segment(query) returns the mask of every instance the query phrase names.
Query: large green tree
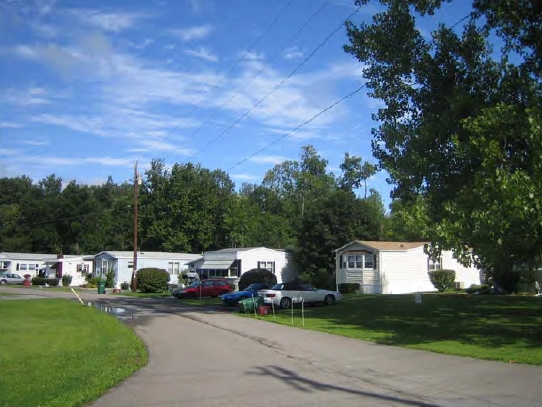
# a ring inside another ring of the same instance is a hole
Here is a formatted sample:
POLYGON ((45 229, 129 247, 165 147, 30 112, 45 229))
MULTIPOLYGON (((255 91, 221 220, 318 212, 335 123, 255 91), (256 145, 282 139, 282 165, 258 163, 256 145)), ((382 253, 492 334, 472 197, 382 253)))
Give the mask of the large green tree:
MULTIPOLYGON (((370 96, 382 100, 385 106, 373 116, 378 125, 373 129, 373 150, 382 167, 390 173, 394 196, 407 203, 422 195, 431 223, 428 236, 438 249, 453 249, 461 260, 468 264, 472 259, 466 247, 472 247, 476 258, 498 275, 508 273, 516 264, 533 263, 542 249, 542 175, 540 116, 542 101, 541 69, 542 45, 542 3, 536 0, 475 0, 472 5, 472 12, 452 27, 442 24, 425 39, 418 28, 419 19, 431 15, 440 7, 450 7, 462 0, 381 0, 382 11, 375 14, 371 23, 347 24, 349 43, 344 49, 368 67, 364 71, 370 96), (491 47, 492 39, 500 39, 505 46, 501 49, 491 47)), ((357 0, 358 5, 366 5, 371 0, 357 0)))

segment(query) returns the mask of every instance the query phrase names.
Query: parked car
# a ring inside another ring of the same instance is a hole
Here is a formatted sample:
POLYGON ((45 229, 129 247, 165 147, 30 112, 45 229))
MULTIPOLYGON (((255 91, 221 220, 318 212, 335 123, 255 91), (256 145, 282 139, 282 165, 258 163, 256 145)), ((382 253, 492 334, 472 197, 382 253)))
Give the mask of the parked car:
POLYGON ((269 285, 262 283, 255 283, 250 285, 244 290, 221 295, 221 298, 224 303, 228 305, 237 305, 241 301, 247 298, 256 297, 258 296, 258 291, 261 290, 270 288, 269 285))
POLYGON ((4 273, 0 273, 0 284, 4 285, 9 284, 22 284, 25 279, 25 278, 17 274, 15 274, 7 272, 2 272, 4 273))
POLYGON ((340 293, 335 291, 320 289, 316 288, 309 284, 298 283, 294 282, 290 282, 288 283, 280 283, 275 285, 269 289, 258 291, 258 295, 264 297, 264 304, 272 304, 281 308, 290 308, 294 304, 299 304, 302 302, 309 304, 322 303, 326 305, 332 305, 340 301, 342 297, 340 293))
POLYGON ((216 297, 233 291, 233 288, 226 279, 217 279, 213 278, 199 281, 182 288, 175 289, 172 293, 174 297, 181 298, 213 297, 216 297))

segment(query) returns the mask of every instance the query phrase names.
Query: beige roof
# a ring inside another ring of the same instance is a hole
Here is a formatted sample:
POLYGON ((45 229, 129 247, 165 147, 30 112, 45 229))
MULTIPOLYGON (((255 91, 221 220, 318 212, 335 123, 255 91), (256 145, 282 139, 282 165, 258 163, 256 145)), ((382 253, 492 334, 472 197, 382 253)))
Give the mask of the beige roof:
POLYGON ((334 251, 342 250, 354 243, 358 243, 366 246, 373 249, 381 251, 397 251, 408 250, 422 246, 431 242, 401 242, 379 241, 361 241, 357 240, 349 243, 334 251))

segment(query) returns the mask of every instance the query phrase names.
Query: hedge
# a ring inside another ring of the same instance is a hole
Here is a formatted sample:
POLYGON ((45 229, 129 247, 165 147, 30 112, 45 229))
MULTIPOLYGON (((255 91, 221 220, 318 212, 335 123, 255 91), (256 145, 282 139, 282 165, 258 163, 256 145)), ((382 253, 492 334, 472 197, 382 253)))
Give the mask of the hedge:
POLYGON ((138 290, 144 293, 162 292, 166 292, 168 289, 168 284, 170 279, 170 275, 166 270, 157 268, 143 268, 137 271, 137 286, 138 290))
POLYGON ((441 269, 437 270, 433 270, 428 272, 429 278, 434 287, 440 292, 443 292, 450 288, 454 288, 454 284, 456 275, 454 270, 441 269))
POLYGON ((60 279, 56 278, 32 277, 32 285, 38 285, 43 286, 47 284, 50 286, 58 286, 60 281, 60 279))
POLYGON ((274 273, 266 269, 252 269, 242 274, 238 284, 239 291, 242 291, 252 284, 258 283, 267 284, 271 287, 277 283, 277 279, 274 273))
POLYGON ((353 294, 357 293, 360 288, 360 284, 358 283, 341 283, 338 285, 339 291, 342 294, 353 294))

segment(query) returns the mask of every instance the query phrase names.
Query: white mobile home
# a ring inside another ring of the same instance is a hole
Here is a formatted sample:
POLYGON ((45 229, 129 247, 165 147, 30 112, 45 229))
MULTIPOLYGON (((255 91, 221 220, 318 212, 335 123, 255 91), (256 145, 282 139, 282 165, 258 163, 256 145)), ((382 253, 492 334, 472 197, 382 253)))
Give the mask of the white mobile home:
POLYGON ((0 269, 9 271, 10 273, 14 273, 22 276, 26 274, 33 276, 37 276, 40 270, 46 267, 46 261, 54 260, 58 259, 56 254, 17 253, 9 252, 0 252, 0 269))
POLYGON ((297 271, 293 264, 291 257, 285 250, 279 250, 262 247, 255 247, 251 248, 231 248, 214 251, 209 251, 204 253, 202 258, 196 260, 190 263, 190 271, 197 272, 200 276, 209 278, 216 277, 220 277, 228 279, 231 284, 237 285, 239 279, 244 272, 257 268, 269 270, 275 274, 278 282, 285 282, 293 280, 297 277, 297 271))
MULTIPOLYGON (((137 253, 137 266, 138 270, 144 268, 159 268, 168 271, 170 275, 170 283, 177 283, 177 272, 184 270, 188 270, 188 263, 202 257, 201 255, 184 253, 153 252, 141 251, 137 253)), ((115 270, 115 283, 118 288, 122 282, 131 282, 133 267, 133 252, 129 251, 102 251, 94 257, 95 275, 106 275, 109 270, 115 270)))
POLYGON ((86 279, 87 275, 92 274, 94 255, 58 255, 58 258, 51 260, 47 260, 45 263, 46 267, 45 271, 48 277, 57 277, 59 278, 65 275, 69 275, 73 278, 70 286, 80 286, 86 283, 86 279))
POLYGON ((451 251, 443 251, 441 259, 434 261, 424 252, 424 246, 430 242, 394 242, 372 241, 354 241, 336 250, 336 284, 353 283, 360 285, 360 292, 372 294, 398 294, 429 291, 437 291, 429 280, 428 271, 439 269, 451 269, 456 271, 456 282, 460 283, 462 287, 467 287, 473 284, 480 284, 480 272, 476 267, 467 268, 463 266, 454 258, 451 251))

